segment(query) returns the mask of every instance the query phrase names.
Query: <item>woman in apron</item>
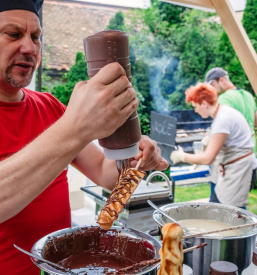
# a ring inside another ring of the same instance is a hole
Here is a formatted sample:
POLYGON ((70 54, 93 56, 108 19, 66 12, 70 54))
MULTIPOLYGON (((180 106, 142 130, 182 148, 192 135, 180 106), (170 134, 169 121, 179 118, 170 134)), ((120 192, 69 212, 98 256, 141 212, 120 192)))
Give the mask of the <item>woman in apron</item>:
POLYGON ((174 164, 182 161, 186 163, 211 165, 215 159, 219 159, 217 184, 211 201, 214 202, 232 205, 246 209, 251 181, 252 164, 254 159, 253 150, 253 145, 250 128, 244 116, 238 111, 228 106, 218 104, 216 90, 209 84, 200 83, 195 86, 189 88, 186 92, 186 101, 191 103, 197 113, 204 118, 213 117, 213 122, 211 128, 211 136, 207 147, 204 153, 197 155, 185 153, 180 146, 179 150, 171 152, 171 159, 174 164))

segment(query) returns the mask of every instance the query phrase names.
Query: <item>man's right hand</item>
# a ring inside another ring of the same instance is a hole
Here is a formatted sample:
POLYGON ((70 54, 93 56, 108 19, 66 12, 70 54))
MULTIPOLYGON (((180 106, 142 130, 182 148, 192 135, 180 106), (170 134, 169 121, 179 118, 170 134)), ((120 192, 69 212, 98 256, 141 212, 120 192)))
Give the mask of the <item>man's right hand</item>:
POLYGON ((93 78, 86 82, 84 81, 77 83, 72 94, 66 111, 63 117, 75 134, 79 134, 83 138, 92 140, 106 137, 110 135, 125 122, 128 117, 137 109, 139 102, 136 97, 136 93, 126 76, 124 69, 117 63, 111 63, 102 68, 93 78))

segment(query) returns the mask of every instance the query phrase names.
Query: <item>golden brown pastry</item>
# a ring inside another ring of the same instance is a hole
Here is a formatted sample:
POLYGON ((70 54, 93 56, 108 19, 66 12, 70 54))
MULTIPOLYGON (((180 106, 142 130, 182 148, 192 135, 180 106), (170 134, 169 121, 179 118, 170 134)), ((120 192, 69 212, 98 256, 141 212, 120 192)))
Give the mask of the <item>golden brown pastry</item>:
POLYGON ((162 248, 159 251, 159 252, 161 259, 161 265, 157 275, 182 275, 183 273, 183 244, 182 246, 183 231, 182 227, 175 223, 168 223, 162 228, 163 240, 162 248))
POLYGON ((119 214, 120 214, 133 193, 145 175, 145 172, 138 171, 134 168, 131 168, 121 175, 114 189, 108 199, 105 206, 101 211, 99 215, 97 223, 104 229, 108 229, 112 227, 113 222, 117 219, 119 214))

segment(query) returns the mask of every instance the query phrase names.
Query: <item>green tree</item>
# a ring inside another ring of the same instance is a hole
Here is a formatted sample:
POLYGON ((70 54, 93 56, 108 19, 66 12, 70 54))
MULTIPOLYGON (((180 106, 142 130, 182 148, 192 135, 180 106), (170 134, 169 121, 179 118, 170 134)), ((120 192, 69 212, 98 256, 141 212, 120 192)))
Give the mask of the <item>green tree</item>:
POLYGON ((223 31, 219 40, 219 44, 216 50, 217 53, 216 57, 216 61, 214 65, 212 67, 218 66, 223 68, 230 73, 229 74, 229 75, 232 82, 238 87, 244 88, 245 89, 252 92, 252 88, 239 59, 237 56, 235 51, 225 31, 223 31))
POLYGON ((145 23, 149 28, 150 31, 155 34, 158 34, 164 37, 168 37, 169 35, 169 27, 172 25, 178 24, 182 23, 183 13, 186 9, 186 8, 180 6, 167 3, 161 2, 157 0, 151 0, 151 7, 150 7, 144 11, 144 19, 145 23))
MULTIPOLYGON (((148 69, 148 66, 143 62, 137 59, 135 54, 133 45, 130 42, 130 56, 131 70, 133 87, 137 92, 137 96, 139 100, 140 104, 137 111, 139 116, 141 126, 141 130, 143 134, 149 135, 150 131, 150 112, 151 108, 149 108, 151 102, 151 98, 149 95, 148 69)), ((115 15, 110 21, 106 29, 111 29, 124 31, 125 29, 123 13, 120 11, 115 14, 115 15)))
POLYGON ((137 96, 139 100, 140 103, 137 111, 139 116, 141 127, 142 134, 149 135, 150 133, 150 115, 152 98, 149 92, 148 68, 147 64, 142 61, 136 61, 136 57, 132 46, 130 46, 130 59, 131 65, 132 83, 134 88, 137 92, 137 96))
POLYGON ((171 35, 169 39, 173 41, 173 54, 178 58, 178 64, 173 75, 173 79, 172 80, 175 94, 169 95, 170 109, 185 109, 192 108, 185 103, 185 90, 204 78, 205 73, 210 64, 214 62, 215 58, 215 47, 217 47, 217 33, 221 33, 221 28, 212 18, 210 13, 204 12, 197 10, 185 10, 182 23, 172 27, 171 35), (178 93, 182 93, 180 97, 178 93))
POLYGON ((197 10, 186 9, 182 10, 177 6, 167 4, 173 12, 178 11, 172 24, 165 19, 169 17, 162 16, 162 11, 158 4, 166 4, 154 1, 149 9, 138 11, 134 11, 129 18, 131 25, 126 27, 130 37, 131 44, 134 49, 137 62, 141 61, 148 65, 148 80, 150 84, 150 95, 153 99, 148 108, 155 109, 160 105, 162 110, 177 109, 186 109, 190 107, 185 104, 185 98, 184 91, 191 85, 202 79, 206 70, 215 59, 215 48, 217 45, 217 33, 221 33, 221 26, 212 20, 213 14, 197 10), (177 93, 172 96, 175 91, 177 93), (178 93, 181 93, 180 97, 178 93))
POLYGON ((160 13, 162 20, 165 21, 169 22, 170 25, 176 24, 180 24, 182 22, 183 14, 183 13, 187 8, 181 6, 163 2, 155 0, 152 0, 152 3, 157 3, 160 13))
POLYGON ((247 0, 246 8, 245 8, 242 22, 245 29, 248 34, 248 36, 251 32, 256 30, 257 28, 257 1, 255 0, 247 0))
POLYGON ((245 8, 242 22, 245 29, 256 51, 257 51, 257 1, 255 0, 247 0, 246 8, 245 8))
POLYGON ((76 55, 75 63, 71 68, 69 72, 63 78, 68 80, 67 81, 64 85, 59 85, 54 89, 53 94, 54 96, 60 100, 63 104, 67 105, 69 101, 72 92, 74 88, 76 83, 80 81, 88 80, 89 78, 87 74, 87 63, 86 63, 84 54, 81 52, 77 52, 76 55))
MULTIPOLYGON (((52 93, 54 89, 56 86, 61 84, 61 81, 57 80, 54 80, 51 76, 52 71, 48 65, 47 65, 49 58, 49 53, 51 46, 47 46, 45 53, 42 57, 42 64, 41 83, 41 92, 45 92, 52 93)), ((36 87, 38 87, 38 70, 36 70, 36 87)))
POLYGON ((107 27, 107 29, 118 30, 119 30, 123 31, 124 29, 124 17, 122 11, 118 11, 120 12, 117 12, 113 18, 111 18, 107 27))
POLYGON ((183 53, 181 54, 181 58, 178 71, 178 77, 179 79, 183 78, 183 83, 181 83, 177 89, 177 91, 183 92, 191 85, 196 84, 197 80, 201 79, 205 71, 207 65, 206 62, 206 55, 204 41, 202 36, 196 28, 193 28, 189 34, 185 46, 183 53))

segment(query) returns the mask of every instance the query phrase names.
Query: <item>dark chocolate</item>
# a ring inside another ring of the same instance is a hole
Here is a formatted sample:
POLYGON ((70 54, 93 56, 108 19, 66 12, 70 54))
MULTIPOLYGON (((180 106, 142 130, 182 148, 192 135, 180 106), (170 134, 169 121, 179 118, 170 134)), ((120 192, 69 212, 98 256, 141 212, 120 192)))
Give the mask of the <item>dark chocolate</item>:
MULTIPOLYGON (((57 238, 55 237, 50 239, 45 246, 44 255, 45 259, 58 264, 75 272, 81 272, 80 275, 88 274, 93 275, 99 275, 108 273, 154 258, 154 250, 151 244, 145 241, 120 235, 116 229, 111 229, 107 231, 98 227, 92 227, 88 228, 83 228, 78 231, 57 238)), ((134 267, 138 269, 138 264, 134 267)), ((131 270, 126 274, 131 274, 131 270)))
POLYGON ((116 202, 125 207, 126 204, 121 201, 125 196, 127 193, 131 194, 131 187, 132 189, 131 178, 137 184, 141 183, 140 182, 135 176, 137 176, 136 171, 132 170, 131 169, 131 173, 126 174, 129 164, 128 160, 122 160, 122 164, 121 171, 119 175, 119 180, 116 184, 116 186, 117 186, 119 182, 119 187, 114 187, 116 188, 112 194, 108 199, 105 206, 103 207, 102 211, 106 211, 111 217, 115 217, 117 219, 119 214, 115 209, 111 209, 110 205, 114 202, 116 202), (134 176, 131 175, 133 172, 134 176))

